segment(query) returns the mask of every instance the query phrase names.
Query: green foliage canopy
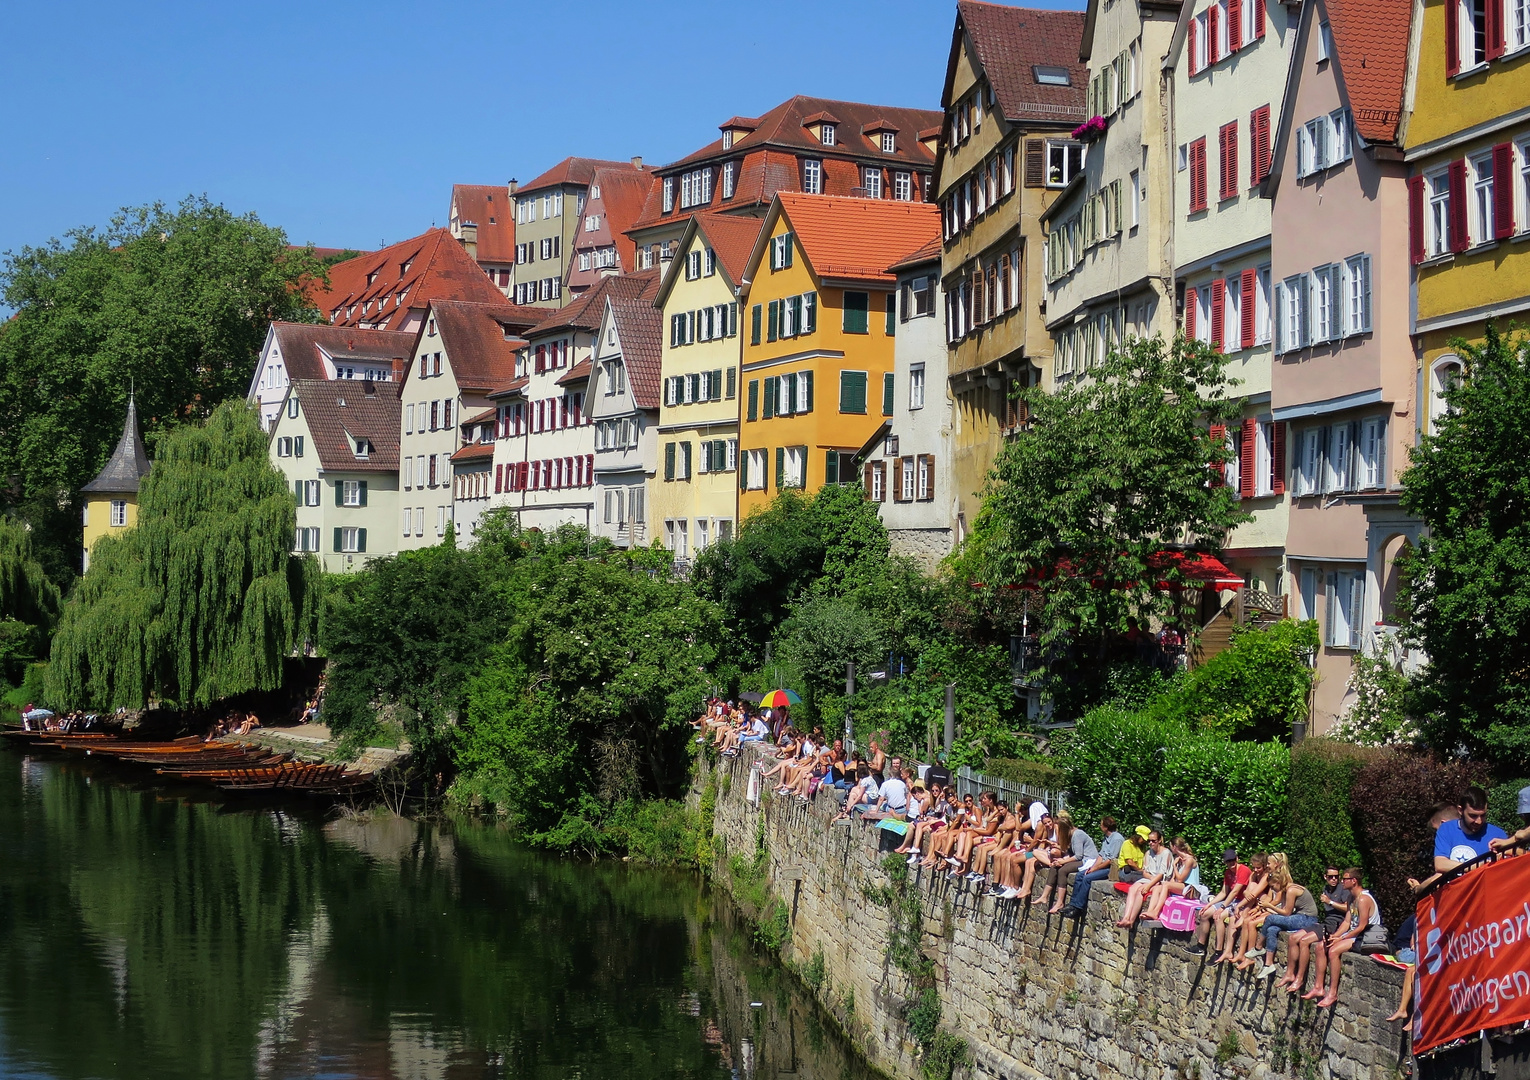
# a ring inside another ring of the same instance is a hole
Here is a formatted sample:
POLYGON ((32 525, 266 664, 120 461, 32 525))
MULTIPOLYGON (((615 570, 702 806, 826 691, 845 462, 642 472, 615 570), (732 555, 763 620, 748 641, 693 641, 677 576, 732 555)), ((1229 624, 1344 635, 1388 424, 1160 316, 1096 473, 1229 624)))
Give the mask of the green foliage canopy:
POLYGON ((46 655, 49 639, 61 607, 60 591, 35 557, 30 530, 26 526, 12 518, 0 517, 0 675, 8 679, 19 679, 20 668, 26 661, 46 655))
POLYGON ((300 285, 324 272, 310 249, 289 249, 285 234, 250 215, 238 216, 204 198, 188 198, 173 210, 159 204, 120 211, 105 229, 81 228, 47 244, 8 254, 0 268, 0 295, 16 315, 0 327, 0 475, 20 477, 15 507, 37 530, 41 560, 52 577, 66 583, 77 571, 80 519, 74 495, 108 460, 117 439, 130 387, 135 387, 149 445, 177 424, 203 421, 221 401, 243 396, 268 325, 273 320, 311 321, 317 316, 300 285))
POLYGON ((306 619, 316 610, 317 563, 290 555, 296 512, 284 479, 268 462, 266 438, 253 411, 241 401, 230 401, 216 409, 205 425, 180 427, 162 439, 153 469, 140 488, 138 524, 121 535, 104 537, 93 547, 91 565, 66 606, 54 641, 49 676, 49 699, 60 706, 143 706, 152 697, 183 704, 206 704, 249 690, 280 687, 284 658, 311 633, 306 619))
POLYGON ((1490 322, 1481 346, 1455 342, 1465 376, 1444 394, 1448 407, 1416 449, 1402 480, 1402 508, 1421 519, 1428 531, 1406 561, 1401 601, 1408 639, 1427 653, 1428 665, 1416 682, 1421 719, 1431 743, 1450 752, 1460 748, 1521 765, 1530 764, 1530 472, 1530 336, 1520 332, 1504 335, 1490 322))
POLYGON ((1225 464, 1228 447, 1207 437, 1207 423, 1233 420, 1241 408, 1225 370, 1226 359, 1203 344, 1179 338, 1168 344, 1158 338, 1131 340, 1092 371, 1091 377, 1048 391, 1033 387, 1021 393, 1030 418, 1028 429, 1007 443, 997 456, 962 569, 974 579, 991 586, 1031 583, 1046 612, 1044 639, 1118 630, 1128 614, 1172 618, 1179 599, 1157 583, 1184 579, 1179 568, 1151 569, 1150 558, 1169 545, 1216 553, 1232 527, 1249 519, 1231 488, 1207 483, 1225 464), (1067 572, 1055 571, 1066 560, 1067 572))

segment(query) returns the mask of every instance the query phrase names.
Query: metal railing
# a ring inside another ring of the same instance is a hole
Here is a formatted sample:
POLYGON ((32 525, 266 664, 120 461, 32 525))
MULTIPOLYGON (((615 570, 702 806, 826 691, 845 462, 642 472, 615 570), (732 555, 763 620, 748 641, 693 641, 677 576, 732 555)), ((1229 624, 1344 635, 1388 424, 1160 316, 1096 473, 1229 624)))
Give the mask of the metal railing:
POLYGON ((1048 789, 1012 780, 975 773, 967 765, 956 769, 953 776, 958 796, 963 797, 970 793, 976 798, 982 791, 995 791, 998 796, 1012 807, 1027 807, 1031 802, 1040 801, 1054 814, 1068 807, 1067 791, 1048 789))

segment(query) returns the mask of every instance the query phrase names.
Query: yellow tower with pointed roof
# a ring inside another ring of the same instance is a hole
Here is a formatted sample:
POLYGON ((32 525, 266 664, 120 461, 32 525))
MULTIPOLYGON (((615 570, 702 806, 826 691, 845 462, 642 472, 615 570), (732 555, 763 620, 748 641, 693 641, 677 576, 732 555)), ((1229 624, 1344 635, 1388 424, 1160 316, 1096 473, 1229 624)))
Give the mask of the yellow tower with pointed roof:
POLYGON ((130 395, 123 431, 112 457, 94 479, 81 490, 86 499, 83 514, 83 557, 82 570, 88 571, 91 547, 102 536, 136 525, 139 485, 150 470, 151 464, 144 449, 139 430, 134 397, 130 395))

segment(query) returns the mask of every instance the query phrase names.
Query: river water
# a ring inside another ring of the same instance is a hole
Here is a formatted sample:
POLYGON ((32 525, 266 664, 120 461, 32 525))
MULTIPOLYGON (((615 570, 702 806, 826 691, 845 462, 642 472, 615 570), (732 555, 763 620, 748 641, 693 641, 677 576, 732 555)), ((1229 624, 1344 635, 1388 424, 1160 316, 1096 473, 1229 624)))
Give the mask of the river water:
POLYGON ((35 756, 0 747, 0 1076, 45 1078, 385 1078, 389 1080, 709 1077, 863 1080, 869 1073, 817 1016, 783 969, 753 951, 729 904, 696 876, 552 858, 515 845, 502 829, 469 821, 434 827, 391 817, 330 819, 308 808, 219 802, 199 793, 156 788, 114 763, 35 756))

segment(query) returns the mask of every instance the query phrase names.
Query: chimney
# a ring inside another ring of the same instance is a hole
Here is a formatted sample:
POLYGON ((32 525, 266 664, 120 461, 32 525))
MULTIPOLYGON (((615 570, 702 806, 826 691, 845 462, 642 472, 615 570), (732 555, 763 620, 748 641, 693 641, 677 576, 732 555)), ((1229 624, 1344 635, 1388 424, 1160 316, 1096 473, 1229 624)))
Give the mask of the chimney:
POLYGON ((512 177, 508 182, 507 186, 509 195, 514 196, 518 189, 518 180, 512 177))
POLYGON ((643 165, 643 160, 641 156, 634 156, 630 159, 632 164, 635 169, 642 169, 643 165))
POLYGON ((463 221, 460 226, 459 240, 468 255, 476 261, 477 253, 477 222, 463 221))
POLYGON ((392 381, 397 382, 401 382, 403 376, 405 365, 405 360, 401 357, 396 357, 391 360, 392 377, 392 381))

